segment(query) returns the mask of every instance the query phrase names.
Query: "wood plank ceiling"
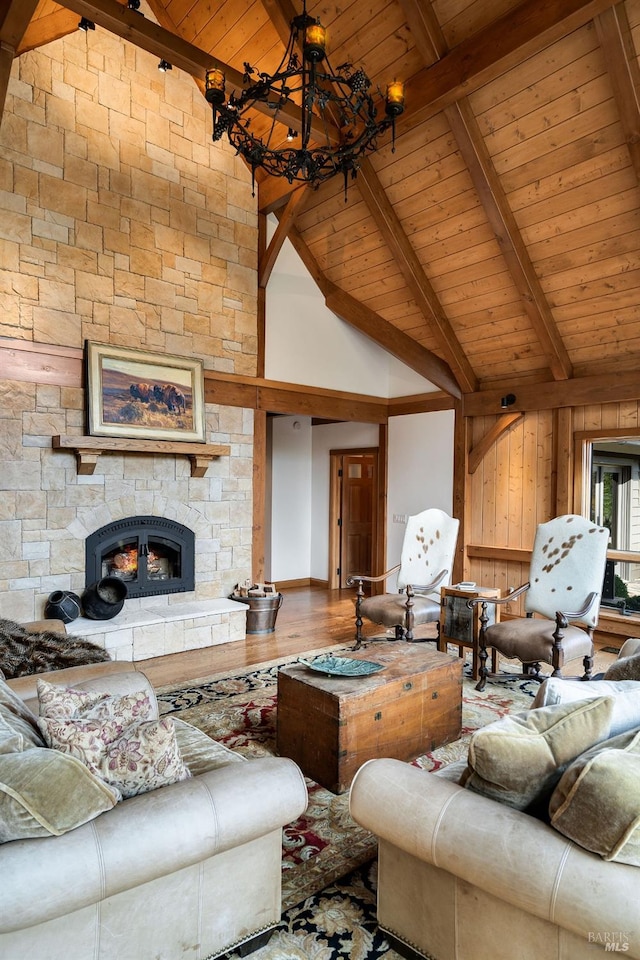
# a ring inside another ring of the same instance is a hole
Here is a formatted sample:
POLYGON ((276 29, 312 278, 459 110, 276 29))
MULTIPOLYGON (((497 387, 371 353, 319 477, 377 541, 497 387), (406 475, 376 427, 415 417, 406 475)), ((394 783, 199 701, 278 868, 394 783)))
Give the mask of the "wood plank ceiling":
MULTIPOLYGON (((301 196, 284 180, 267 177, 258 183, 259 210, 278 212, 282 224, 260 266, 260 284, 265 285, 279 245, 288 234, 309 268, 331 308, 454 397, 479 392, 494 394, 566 383, 565 397, 570 397, 572 380, 632 376, 640 366, 640 66, 640 0, 545 0, 309 0, 309 12, 328 26, 331 62, 361 64, 380 88, 395 77, 406 82, 406 109, 397 126, 395 153, 388 136, 362 166, 345 202, 341 177, 301 196)), ((158 25, 114 0, 5 0, 0 6, 0 107, 13 57, 75 30, 82 15, 191 73, 201 88, 206 67, 213 62, 226 66, 228 88, 239 82, 245 60, 267 72, 279 65, 292 16, 302 9, 298 0, 147 0, 158 25)))

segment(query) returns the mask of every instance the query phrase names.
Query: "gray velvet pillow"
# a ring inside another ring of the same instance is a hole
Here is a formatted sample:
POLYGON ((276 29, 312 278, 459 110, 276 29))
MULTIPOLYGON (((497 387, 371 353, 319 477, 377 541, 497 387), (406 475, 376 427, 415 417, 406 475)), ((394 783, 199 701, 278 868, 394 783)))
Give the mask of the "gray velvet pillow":
POLYGON ((63 834, 87 822, 115 806, 118 798, 116 793, 76 759, 48 749, 30 746, 27 750, 0 754, 0 842, 63 834))
POLYGON ((640 729, 622 734, 588 750, 570 765, 563 775, 551 798, 549 809, 552 826, 564 836, 605 859, 640 866, 640 729))
POLYGON ((539 814, 543 804, 545 812, 549 797, 568 764, 594 744, 609 737, 614 700, 611 696, 543 707, 525 714, 507 716, 475 732, 470 739, 467 769, 459 782, 467 788, 517 809, 539 814))
POLYGON ((38 728, 37 718, 29 709, 15 692, 4 682, 0 680, 0 724, 0 753, 23 749, 29 746, 45 747, 45 743, 38 728), (11 740, 15 743, 13 747, 8 748, 6 743, 11 740))

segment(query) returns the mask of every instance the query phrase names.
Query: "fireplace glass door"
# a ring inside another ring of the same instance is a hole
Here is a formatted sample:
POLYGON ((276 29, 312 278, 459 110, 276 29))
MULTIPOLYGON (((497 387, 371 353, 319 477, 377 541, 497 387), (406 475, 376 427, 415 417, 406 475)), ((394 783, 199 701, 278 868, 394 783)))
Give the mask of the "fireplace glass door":
POLYGON ((194 589, 194 537, 192 531, 175 522, 153 517, 135 517, 106 526, 87 539, 87 585, 106 576, 118 577, 127 583, 128 597, 145 596, 185 591, 194 589))

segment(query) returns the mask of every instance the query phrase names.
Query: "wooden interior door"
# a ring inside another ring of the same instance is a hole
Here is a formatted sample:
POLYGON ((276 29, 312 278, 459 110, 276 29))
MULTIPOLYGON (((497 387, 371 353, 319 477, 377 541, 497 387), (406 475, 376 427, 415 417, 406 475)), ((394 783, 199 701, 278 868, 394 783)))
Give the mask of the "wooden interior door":
POLYGON ((353 573, 371 574, 374 564, 373 555, 375 540, 377 483, 377 454, 373 452, 335 452, 332 456, 334 467, 332 474, 334 482, 331 523, 335 548, 331 551, 334 559, 331 581, 331 586, 344 588, 349 575, 353 573))
POLYGON ((351 574, 359 572, 370 576, 373 568, 372 553, 373 537, 375 462, 372 453, 361 455, 344 455, 342 468, 341 535, 340 587, 346 586, 346 579, 351 574))

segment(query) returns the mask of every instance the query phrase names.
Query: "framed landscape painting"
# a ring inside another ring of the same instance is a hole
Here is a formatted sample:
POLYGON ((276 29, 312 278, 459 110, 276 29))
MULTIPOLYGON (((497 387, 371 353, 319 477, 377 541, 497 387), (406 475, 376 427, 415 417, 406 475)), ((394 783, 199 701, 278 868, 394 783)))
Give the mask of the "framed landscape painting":
POLYGON ((98 436, 203 442, 205 438, 203 360, 154 353, 137 349, 101 344, 88 341, 86 345, 87 409, 88 435, 98 436))

